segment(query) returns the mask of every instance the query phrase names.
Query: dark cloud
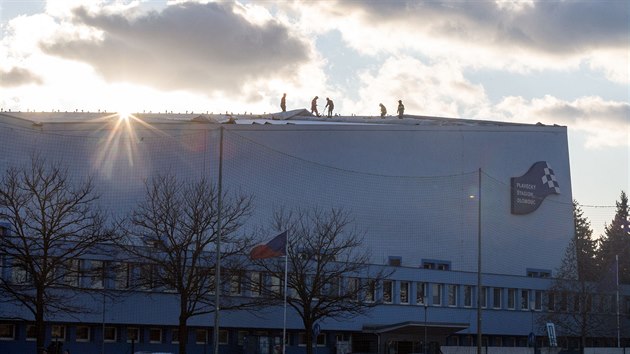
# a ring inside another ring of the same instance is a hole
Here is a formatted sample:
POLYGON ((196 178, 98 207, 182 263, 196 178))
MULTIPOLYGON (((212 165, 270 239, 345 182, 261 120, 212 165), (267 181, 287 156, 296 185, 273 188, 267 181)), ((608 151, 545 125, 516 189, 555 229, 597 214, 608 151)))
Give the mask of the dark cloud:
POLYGON ((55 42, 42 44, 42 49, 51 54, 88 63, 108 81, 133 82, 168 90, 191 90, 204 93, 210 93, 219 91, 238 92, 247 81, 276 77, 291 78, 299 67, 308 60, 309 47, 289 34, 289 28, 272 21, 262 25, 254 25, 232 10, 232 4, 201 4, 188 3, 170 6, 160 12, 151 12, 138 18, 130 19, 118 14, 90 14, 81 8, 75 10, 75 21, 103 31, 103 41, 58 38, 55 42))
POLYGON ((586 121, 592 121, 607 122, 611 124, 618 125, 622 128, 627 127, 629 123, 628 118, 630 115, 630 104, 626 103, 612 102, 603 102, 597 101, 595 102, 573 103, 562 102, 541 108, 536 111, 538 115, 550 117, 555 117, 562 120, 568 124, 573 124, 586 121))
POLYGON ((504 3, 504 5, 523 6, 518 10, 502 8, 493 1, 413 1, 409 0, 367 1, 340 0, 336 7, 336 12, 364 14, 368 23, 380 23, 393 22, 402 30, 405 22, 414 28, 422 28, 437 36, 465 41, 474 40, 476 44, 499 45, 504 49, 514 46, 539 52, 562 55, 602 48, 628 48, 630 41, 628 26, 630 22, 630 2, 615 0, 591 1, 537 1, 530 5, 523 3, 504 3))
POLYGON ((26 69, 15 67, 8 71, 0 71, 0 86, 9 87, 13 87, 31 84, 42 84, 43 80, 37 75, 26 69))

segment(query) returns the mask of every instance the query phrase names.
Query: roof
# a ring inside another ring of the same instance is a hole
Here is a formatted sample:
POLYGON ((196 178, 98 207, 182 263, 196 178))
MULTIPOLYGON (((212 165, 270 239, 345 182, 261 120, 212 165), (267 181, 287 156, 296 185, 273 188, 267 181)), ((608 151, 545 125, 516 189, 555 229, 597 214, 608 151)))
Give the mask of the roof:
MULTIPOLYGON (((313 116, 306 108, 284 112, 258 114, 248 113, 242 114, 224 113, 197 113, 193 112, 179 113, 166 112, 162 113, 133 113, 134 118, 150 124, 164 124, 175 123, 180 124, 184 122, 218 124, 282 124, 309 125, 313 124, 340 125, 398 125, 421 126, 544 126, 540 123, 530 124, 471 119, 425 116, 417 115, 405 115, 401 120, 396 116, 387 116, 383 118, 379 116, 334 116, 330 118, 313 116)), ((0 117, 4 120, 13 120, 17 123, 36 126, 50 125, 62 123, 102 123, 112 120, 119 120, 118 114, 110 112, 22 112, 0 111, 0 117)))

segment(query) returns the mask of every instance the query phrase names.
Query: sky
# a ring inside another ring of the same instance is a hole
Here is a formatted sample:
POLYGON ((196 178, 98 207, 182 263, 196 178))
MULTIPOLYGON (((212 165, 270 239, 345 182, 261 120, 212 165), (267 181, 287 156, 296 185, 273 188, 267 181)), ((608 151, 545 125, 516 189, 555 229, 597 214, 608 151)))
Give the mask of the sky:
POLYGON ((319 96, 319 109, 323 110, 325 96, 335 100, 335 113, 343 115, 378 115, 380 102, 393 114, 399 99, 403 100, 407 114, 530 123, 567 125, 573 196, 582 206, 597 235, 612 219, 621 191, 630 192, 630 0, 527 1, 439 1, 356 1, 332 0, 288 1, 200 1, 0 0, 0 109, 18 111, 61 111, 259 113, 278 112, 281 94, 287 93, 287 109, 309 108, 312 97, 319 96))

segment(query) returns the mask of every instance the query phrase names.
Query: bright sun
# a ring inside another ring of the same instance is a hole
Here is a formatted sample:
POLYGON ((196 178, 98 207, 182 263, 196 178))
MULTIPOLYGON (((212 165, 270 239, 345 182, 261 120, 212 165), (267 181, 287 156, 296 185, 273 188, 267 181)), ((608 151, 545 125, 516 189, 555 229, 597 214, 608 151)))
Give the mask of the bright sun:
POLYGON ((120 121, 128 121, 132 115, 131 112, 123 110, 119 110, 118 112, 118 116, 120 121))

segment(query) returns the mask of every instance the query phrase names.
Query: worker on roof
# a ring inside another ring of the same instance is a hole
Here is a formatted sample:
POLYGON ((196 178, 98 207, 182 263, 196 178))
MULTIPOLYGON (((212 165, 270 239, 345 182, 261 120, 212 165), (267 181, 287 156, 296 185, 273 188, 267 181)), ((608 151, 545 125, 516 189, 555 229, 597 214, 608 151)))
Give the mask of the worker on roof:
POLYGON ((401 120, 403 117, 405 108, 402 102, 402 100, 399 100, 398 103, 398 108, 397 110, 398 116, 401 120))
POLYGON ((318 96, 315 96, 312 101, 311 104, 311 113, 316 113, 314 114, 318 117, 320 116, 317 107, 317 102, 318 96))
POLYGON ((286 93, 284 93, 281 99, 280 105, 282 112, 286 112, 286 93))
POLYGON ((379 103, 380 109, 380 115, 383 119, 387 113, 386 107, 381 103, 379 103))
POLYGON ((328 118, 331 118, 333 113, 334 105, 333 101, 327 97, 326 99, 327 101, 325 108, 328 107, 328 118))

